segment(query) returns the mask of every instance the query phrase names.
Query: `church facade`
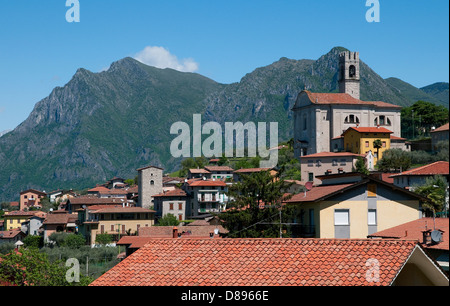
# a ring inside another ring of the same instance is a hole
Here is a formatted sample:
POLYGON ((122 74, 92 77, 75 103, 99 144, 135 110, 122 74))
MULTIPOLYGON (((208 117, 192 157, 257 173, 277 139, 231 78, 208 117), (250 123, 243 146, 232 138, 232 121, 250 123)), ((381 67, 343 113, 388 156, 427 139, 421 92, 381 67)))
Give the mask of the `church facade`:
POLYGON ((323 152, 333 152, 344 151, 342 138, 342 134, 350 127, 383 127, 391 131, 394 137, 401 137, 401 119, 400 115, 401 107, 396 105, 380 101, 360 101, 360 82, 359 53, 346 51, 339 55, 339 65, 340 69, 339 76, 339 93, 314 93, 307 90, 300 92, 293 108, 294 120, 294 127, 295 155, 298 157, 323 152))

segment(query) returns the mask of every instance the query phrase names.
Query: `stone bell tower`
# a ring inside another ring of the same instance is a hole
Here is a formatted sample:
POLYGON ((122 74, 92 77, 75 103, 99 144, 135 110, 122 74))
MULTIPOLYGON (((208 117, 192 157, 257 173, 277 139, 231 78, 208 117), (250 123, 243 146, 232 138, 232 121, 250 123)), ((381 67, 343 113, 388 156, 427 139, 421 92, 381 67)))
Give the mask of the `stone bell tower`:
POLYGON ((356 99, 360 99, 360 69, 359 52, 344 51, 339 54, 339 93, 347 93, 356 99))

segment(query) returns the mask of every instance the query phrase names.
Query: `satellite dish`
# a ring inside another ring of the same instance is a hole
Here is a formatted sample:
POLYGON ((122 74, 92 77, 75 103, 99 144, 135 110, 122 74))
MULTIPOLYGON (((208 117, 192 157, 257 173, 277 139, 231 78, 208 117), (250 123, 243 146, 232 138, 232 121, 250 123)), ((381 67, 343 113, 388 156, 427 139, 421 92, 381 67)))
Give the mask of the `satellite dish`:
POLYGON ((431 238, 434 243, 440 243, 441 241, 442 233, 440 231, 436 230, 433 230, 431 234, 431 238))
POLYGON ((309 191, 313 188, 313 186, 312 182, 308 182, 305 184, 305 188, 309 191))

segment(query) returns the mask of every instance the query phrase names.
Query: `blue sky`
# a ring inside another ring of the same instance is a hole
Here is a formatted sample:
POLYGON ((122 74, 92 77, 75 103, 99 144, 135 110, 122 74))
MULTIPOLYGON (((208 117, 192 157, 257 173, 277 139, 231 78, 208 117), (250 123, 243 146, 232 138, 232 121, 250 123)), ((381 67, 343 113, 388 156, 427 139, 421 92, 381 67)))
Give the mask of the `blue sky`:
POLYGON ((414 0, 380 0, 380 23, 366 22, 366 0, 196 0, 186 1, 172 0, 162 1, 140 0, 80 0, 80 23, 66 22, 66 0, 1 0, 0 5, 0 131, 14 128, 27 118, 36 103, 50 94, 54 87, 65 85, 80 67, 96 72, 107 69, 111 63, 127 56, 136 57, 155 65, 175 65, 179 70, 194 71, 222 83, 238 82, 244 75, 259 67, 268 65, 283 57, 295 59, 316 59, 336 46, 342 46, 354 51, 359 51, 361 59, 384 78, 397 77, 418 87, 449 80, 449 2, 445 0, 426 1, 414 0))

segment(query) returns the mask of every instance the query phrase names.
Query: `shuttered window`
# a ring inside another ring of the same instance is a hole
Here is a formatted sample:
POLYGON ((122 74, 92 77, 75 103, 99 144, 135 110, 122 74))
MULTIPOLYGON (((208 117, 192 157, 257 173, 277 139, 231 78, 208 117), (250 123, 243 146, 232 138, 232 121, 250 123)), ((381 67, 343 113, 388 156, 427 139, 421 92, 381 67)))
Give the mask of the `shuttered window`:
POLYGON ((349 225, 349 209, 336 209, 334 214, 335 224, 336 225, 349 225))

